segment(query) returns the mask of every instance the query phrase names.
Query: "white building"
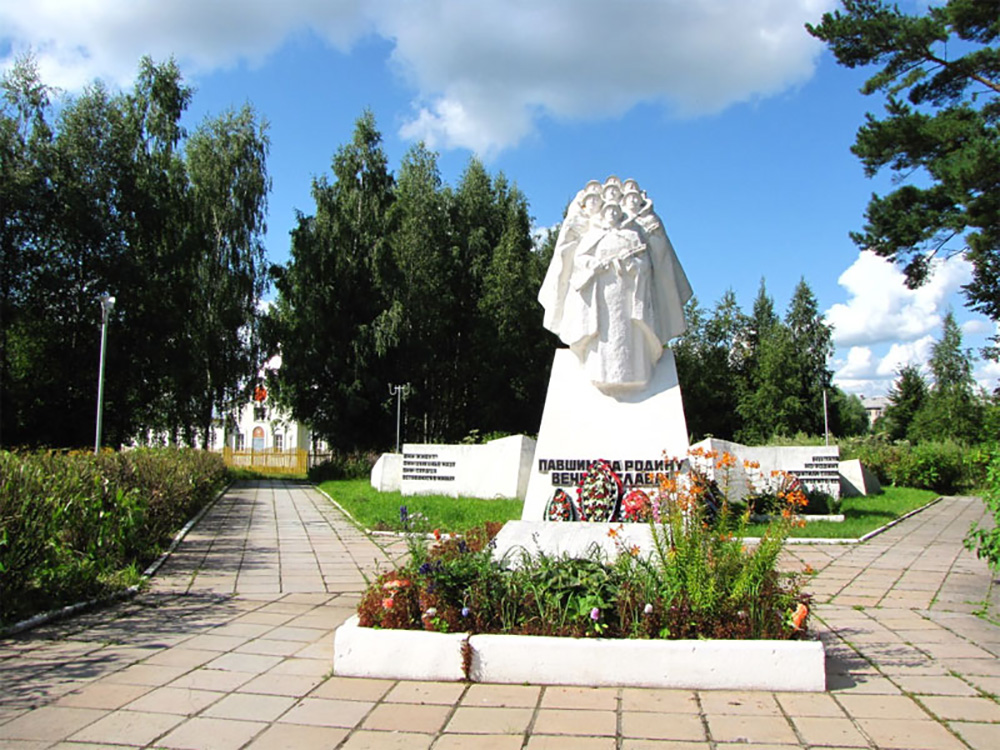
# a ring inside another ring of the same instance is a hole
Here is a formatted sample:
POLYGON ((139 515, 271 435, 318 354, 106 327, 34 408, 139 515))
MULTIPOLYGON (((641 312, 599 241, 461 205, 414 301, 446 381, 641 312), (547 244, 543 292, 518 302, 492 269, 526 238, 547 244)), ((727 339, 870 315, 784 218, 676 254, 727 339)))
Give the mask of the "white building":
POLYGON ((258 386, 252 400, 244 404, 227 419, 228 426, 220 422, 214 426, 209 449, 218 450, 226 446, 237 451, 292 451, 300 449, 312 452, 328 450, 325 442, 317 440, 314 446, 311 428, 306 425, 295 421, 287 411, 271 403, 266 390, 258 386))

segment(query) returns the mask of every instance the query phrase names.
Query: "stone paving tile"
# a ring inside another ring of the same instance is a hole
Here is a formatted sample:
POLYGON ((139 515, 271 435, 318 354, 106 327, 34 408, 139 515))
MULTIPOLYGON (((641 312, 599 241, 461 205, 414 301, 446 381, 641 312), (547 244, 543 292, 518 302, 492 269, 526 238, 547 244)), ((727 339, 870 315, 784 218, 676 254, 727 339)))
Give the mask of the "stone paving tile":
POLYGON ((139 698, 129 703, 125 708, 130 711, 177 714, 186 716, 195 714, 225 697, 226 693, 222 692, 173 687, 164 687, 150 691, 139 698))
POLYGON ((938 722, 907 719, 873 718, 861 718, 857 720, 859 726, 875 743, 878 747, 890 750, 963 750, 964 744, 938 722))
POLYGON ((458 734, 446 734, 439 737, 433 744, 433 750, 521 750, 523 739, 520 735, 480 735, 458 734))
POLYGON ((338 728, 309 726, 289 724, 274 724, 262 733, 248 746, 248 750, 310 750, 314 748, 335 748, 348 734, 348 730, 338 728))
MULTIPOLYGON (((385 701, 395 703, 440 704, 451 705, 458 701, 466 689, 466 685, 459 683, 433 682, 400 682, 393 687, 385 697, 385 701)), ((372 692, 384 694, 389 685, 384 681, 370 682, 372 692)), ((349 690, 353 687, 350 683, 355 681, 349 681, 344 687, 349 690)), ((345 679, 335 677, 330 680, 345 679)))
POLYGON ((70 736, 67 740, 75 742, 87 742, 110 745, 124 741, 141 745, 152 742, 184 720, 184 717, 170 714, 126 710, 111 713, 70 736))
POLYGON ((617 709, 618 699, 618 690, 609 688, 597 688, 555 686, 546 688, 543 694, 541 706, 545 708, 555 708, 605 710, 613 711, 617 709))
POLYGON ((40 740, 55 741, 63 739, 107 715, 106 711, 98 709, 52 706, 45 706, 25 713, 0 726, 0 742, 11 740, 40 740))
MULTIPOLYGON (((311 693, 309 697, 366 701, 374 702, 381 699, 396 683, 390 680, 382 680, 358 678, 347 678, 334 676, 325 680, 311 693)), ((417 685, 426 683, 401 683, 399 684, 417 685)))
POLYGON ((235 690, 255 677, 255 673, 228 670, 200 668, 191 671, 167 684, 171 687, 197 689, 201 690, 229 692, 235 690))
POLYGON ((202 712, 201 716, 229 719, 239 719, 251 721, 274 721, 289 709, 296 702, 295 698, 286 696, 245 693, 233 693, 216 702, 202 712))
POLYGON ((702 709, 706 714, 732 714, 762 716, 781 716, 781 710, 772 694, 757 692, 747 692, 725 691, 701 691, 699 695, 702 709))
POLYGON ((237 750, 268 727, 267 723, 263 722, 240 721, 224 719, 195 717, 184 722, 156 743, 158 747, 170 748, 180 750, 237 750))
POLYGON ((851 720, 847 718, 813 717, 794 717, 792 721, 797 731, 809 745, 867 748, 869 744, 867 740, 856 728, 851 720))
POLYGON ((954 721, 948 723, 949 728, 961 737, 974 750, 996 750, 1000 736, 1000 726, 995 724, 954 721))
POLYGON ((617 730, 617 717, 615 711, 600 710, 552 709, 541 708, 537 713, 532 730, 541 734, 564 735, 606 736, 615 737, 617 730))
POLYGON ((776 693, 774 696, 786 714, 795 717, 814 717, 841 718, 846 717, 845 712, 832 696, 826 693, 776 693))
POLYGON ((352 734, 348 739, 338 750, 427 750, 430 746, 434 739, 433 735, 410 733, 374 731, 359 731, 352 734))
POLYGON ((621 721, 623 737, 659 740, 699 741, 707 739, 703 722, 700 716, 689 714, 678 714, 622 711, 621 721))
POLYGON ((539 686, 517 685, 474 684, 469 687, 462 700, 462 706, 505 707, 536 707, 541 690, 539 686))
POLYGON ((297 703, 288 711, 280 717, 279 721, 285 723, 350 728, 356 727, 375 706, 373 702, 315 698, 304 698, 297 703))
POLYGON ((447 725, 445 731, 454 733, 473 734, 522 734, 527 728, 533 714, 533 710, 524 708, 488 707, 469 706, 460 705, 455 711, 447 725))
POLYGON ((796 744, 798 741, 792 728, 783 717, 771 716, 737 715, 718 715, 708 714, 706 718, 711 738, 717 742, 796 744))
POLYGON ((948 675, 938 676, 918 676, 902 676, 895 678, 895 682, 906 692, 916 694, 963 696, 974 696, 978 694, 976 690, 965 682, 953 676, 948 675))
MULTIPOLYGON (((526 750, 615 750, 616 744, 614 737, 586 737, 550 736, 542 734, 532 734, 527 745, 525 746, 526 750)), ((436 744, 434 750, 439 750, 436 744)))
POLYGON ((104 709, 113 710, 133 701, 153 689, 149 686, 109 683, 102 681, 88 684, 80 689, 65 695, 57 700, 54 705, 84 708, 104 709))
POLYGON ((990 698, 980 697, 966 697, 927 695, 919 698, 926 708, 940 719, 976 722, 991 722, 998 723, 997 730, 998 745, 1000 745, 1000 704, 990 698))
POLYGON ((644 711, 670 713, 699 713, 700 709, 696 695, 693 691, 668 689, 623 688, 622 693, 622 711, 644 711))
POLYGON ((451 705, 411 704, 402 704, 384 703, 375 707, 365 719, 362 725, 363 729, 436 734, 443 726, 451 711, 451 705))
POLYGON ((320 675, 305 675, 279 674, 269 671, 253 679, 237 688, 238 692, 255 693, 300 697, 308 694, 324 680, 320 675))

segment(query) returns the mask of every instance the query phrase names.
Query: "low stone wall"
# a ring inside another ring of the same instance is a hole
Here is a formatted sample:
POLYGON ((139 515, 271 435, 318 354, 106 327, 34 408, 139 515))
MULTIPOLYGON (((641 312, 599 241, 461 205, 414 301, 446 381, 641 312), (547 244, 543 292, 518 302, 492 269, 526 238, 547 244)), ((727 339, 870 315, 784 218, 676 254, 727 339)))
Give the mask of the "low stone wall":
MULTIPOLYGON (((692 450, 700 448, 706 451, 714 451, 720 454, 728 453, 736 457, 737 463, 729 472, 730 494, 733 498, 741 498, 747 494, 747 474, 743 466, 744 460, 760 464, 760 475, 767 479, 774 470, 784 471, 796 476, 808 490, 826 493, 835 498, 840 498, 840 482, 839 446, 746 446, 738 443, 712 438, 708 438, 693 446, 692 450)), ((721 472, 715 478, 722 483, 721 472)))
POLYGON ((380 491, 401 491, 403 495, 435 494, 483 498, 516 497, 521 499, 525 497, 535 449, 535 440, 522 435, 517 435, 491 441, 482 445, 424 444, 404 443, 402 454, 383 454, 372 470, 371 485, 380 491))

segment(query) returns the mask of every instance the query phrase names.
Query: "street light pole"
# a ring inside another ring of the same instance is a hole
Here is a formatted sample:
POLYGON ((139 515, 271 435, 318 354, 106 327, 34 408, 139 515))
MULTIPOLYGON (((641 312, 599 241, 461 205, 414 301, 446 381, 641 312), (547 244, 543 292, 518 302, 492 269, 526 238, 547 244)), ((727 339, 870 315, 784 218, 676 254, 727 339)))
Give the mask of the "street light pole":
POLYGON ((105 293, 100 298, 102 309, 101 341, 99 369, 95 446, 94 451, 96 456, 100 452, 102 429, 103 403, 104 376, 108 317, 115 304, 115 297, 105 293))
POLYGON ((395 395, 397 398, 397 419, 396 442, 396 453, 400 453, 400 440, 401 418, 401 400, 403 395, 408 392, 409 384, 399 385, 394 385, 390 384, 389 389, 390 395, 395 395))

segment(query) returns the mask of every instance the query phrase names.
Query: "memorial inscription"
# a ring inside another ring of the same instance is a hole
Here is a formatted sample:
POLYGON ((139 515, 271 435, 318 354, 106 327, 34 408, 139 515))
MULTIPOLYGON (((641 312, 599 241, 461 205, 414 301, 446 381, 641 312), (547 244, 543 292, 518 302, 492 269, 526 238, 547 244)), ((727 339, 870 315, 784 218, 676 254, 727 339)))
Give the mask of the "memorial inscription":
POLYGON ((455 473, 456 461, 441 460, 440 454, 434 453, 403 453, 403 459, 402 480, 409 480, 451 482, 456 481, 455 473))

